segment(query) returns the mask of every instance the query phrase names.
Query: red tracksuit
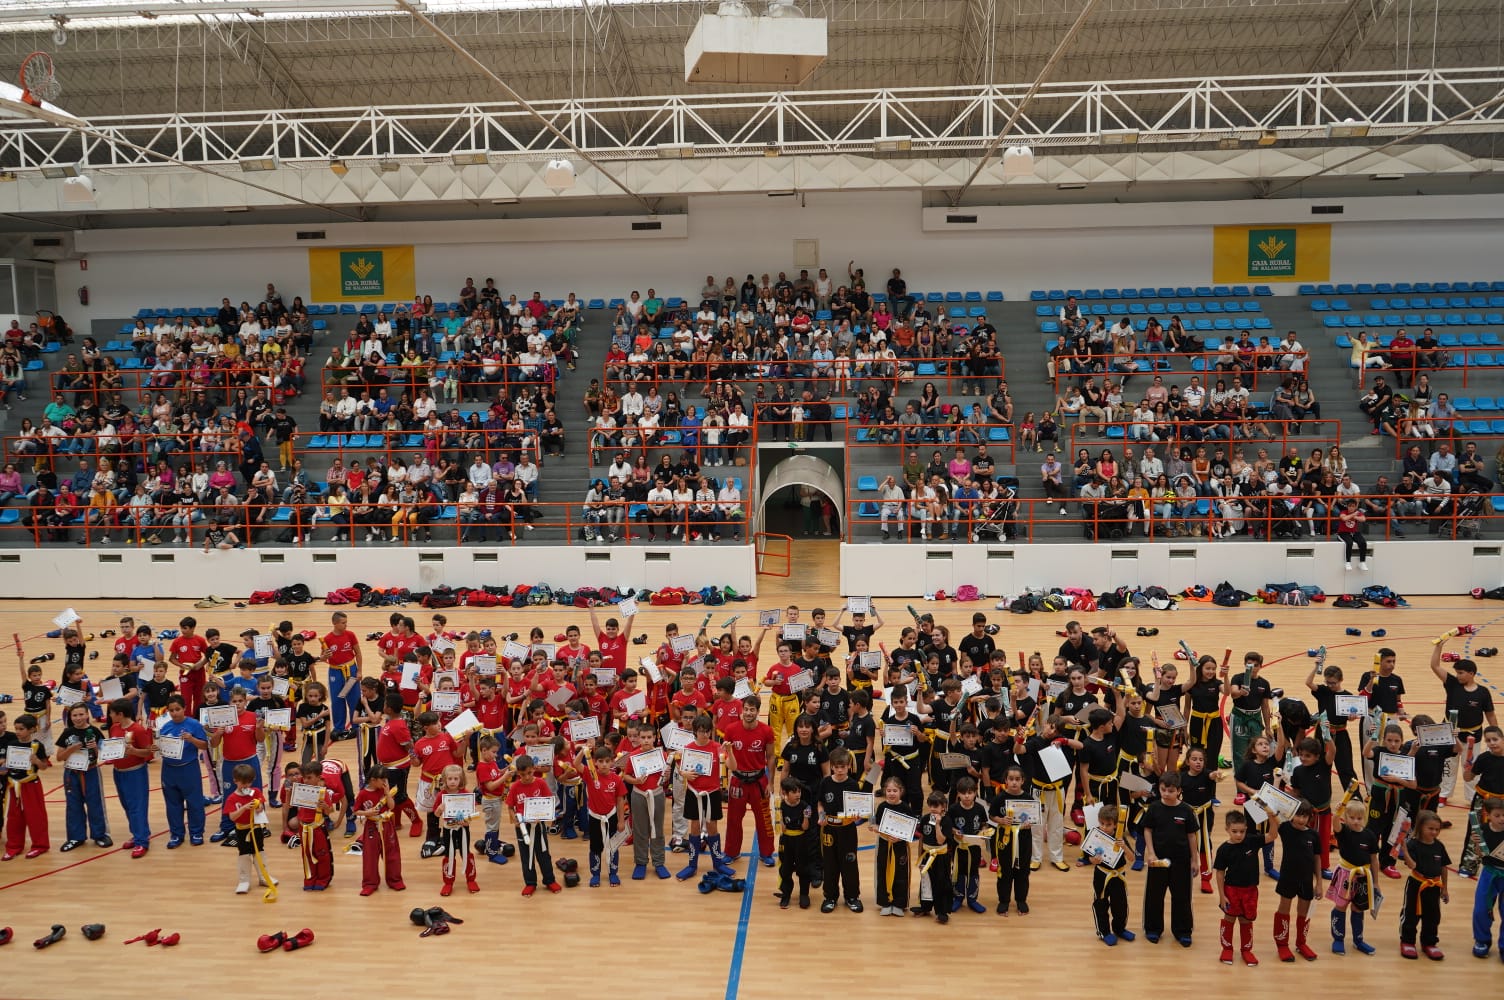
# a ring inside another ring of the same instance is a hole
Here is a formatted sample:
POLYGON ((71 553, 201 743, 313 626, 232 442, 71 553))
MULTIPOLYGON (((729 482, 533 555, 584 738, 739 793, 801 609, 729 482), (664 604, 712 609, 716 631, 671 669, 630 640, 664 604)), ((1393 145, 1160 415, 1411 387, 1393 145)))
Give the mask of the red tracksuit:
MULTIPOLYGON (((38 770, 34 766, 26 777, 14 777, 21 772, 0 770, 0 780, 11 780, 11 787, 5 819, 6 823, 5 855, 21 854, 28 833, 34 849, 47 850, 50 846, 46 807, 38 770)), ((32 740, 29 745, 35 755, 45 758, 45 748, 38 740, 32 740)))
POLYGON ((319 809, 299 808, 297 814, 300 824, 300 843, 305 877, 304 882, 305 889, 323 890, 329 886, 333 874, 332 853, 324 818, 334 807, 328 791, 322 791, 321 796, 321 805, 319 809))
MULTIPOLYGON (((395 890, 406 889, 402 880, 401 857, 397 835, 398 818, 394 813, 386 819, 367 817, 360 841, 362 852, 362 896, 374 893, 381 883, 380 866, 384 859, 388 887, 395 890)), ((357 794, 352 808, 357 811, 366 810, 385 802, 387 794, 363 788, 357 794)), ((390 802, 386 802, 386 809, 395 809, 390 802)))
POLYGON ((723 743, 730 751, 732 773, 729 782, 729 798, 724 845, 726 856, 733 859, 741 853, 743 812, 749 807, 754 810, 758 852, 764 856, 772 856, 774 844, 768 798, 769 777, 767 773, 768 753, 774 739, 772 729, 761 721, 748 728, 739 717, 725 724, 723 743), (757 778, 743 777, 754 773, 758 774, 757 778))

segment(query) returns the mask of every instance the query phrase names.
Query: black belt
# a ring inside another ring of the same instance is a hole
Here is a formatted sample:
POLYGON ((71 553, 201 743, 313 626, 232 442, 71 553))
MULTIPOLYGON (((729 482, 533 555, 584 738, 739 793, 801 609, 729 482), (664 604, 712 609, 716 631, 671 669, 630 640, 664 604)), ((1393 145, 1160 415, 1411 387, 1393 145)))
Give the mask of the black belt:
POLYGON ((743 783, 751 783, 759 781, 765 776, 765 769, 761 769, 754 771, 742 771, 732 770, 732 776, 743 783))

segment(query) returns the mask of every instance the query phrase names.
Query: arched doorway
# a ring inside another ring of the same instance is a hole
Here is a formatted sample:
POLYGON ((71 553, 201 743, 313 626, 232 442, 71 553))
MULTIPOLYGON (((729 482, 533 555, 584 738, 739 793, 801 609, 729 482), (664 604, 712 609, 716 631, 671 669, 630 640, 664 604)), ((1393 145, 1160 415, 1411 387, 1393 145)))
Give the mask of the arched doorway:
MULTIPOLYGON (((840 474, 825 460, 809 455, 802 454, 791 456, 775 464, 769 471, 762 484, 755 521, 755 530, 801 537, 805 531, 805 511, 798 499, 801 489, 811 491, 808 499, 817 504, 826 499, 833 510, 828 520, 833 537, 840 537, 844 512, 844 486, 840 474)), ((827 519, 816 516, 814 524, 823 526, 827 519)))

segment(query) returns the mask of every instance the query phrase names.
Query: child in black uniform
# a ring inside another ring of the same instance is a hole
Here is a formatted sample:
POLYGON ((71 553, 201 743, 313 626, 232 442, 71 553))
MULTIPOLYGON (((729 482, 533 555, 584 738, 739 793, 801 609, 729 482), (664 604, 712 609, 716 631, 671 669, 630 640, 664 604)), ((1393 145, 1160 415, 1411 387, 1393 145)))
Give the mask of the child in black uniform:
POLYGON ((1376 949, 1364 941, 1364 912, 1371 907, 1371 895, 1378 878, 1379 835, 1367 826, 1367 805, 1352 800, 1344 809, 1336 839, 1338 850, 1338 871, 1327 895, 1335 903, 1331 914, 1332 948, 1333 954, 1344 954, 1349 909, 1351 913, 1353 946, 1364 955, 1374 954, 1376 949))
MULTIPOLYGON (((1120 836, 1121 810, 1117 805, 1108 804, 1103 806, 1098 815, 1099 829, 1122 845, 1124 853, 1113 863, 1100 856, 1093 856, 1093 914, 1096 932, 1105 945, 1114 947, 1119 940, 1132 942, 1136 935, 1127 929, 1128 904, 1125 873, 1134 853, 1132 846, 1120 836)), ((1021 903, 1020 912, 1027 912, 1021 903)))
POLYGON ((795 875, 799 882, 799 907, 806 910, 810 905, 809 891, 815 851, 816 829, 813 819, 813 808, 804 798, 805 790, 802 784, 791 776, 785 776, 780 783, 782 797, 779 807, 780 828, 779 859, 779 906, 785 909, 789 907, 795 875))
POLYGON ((1294 962, 1294 955, 1290 947, 1291 903, 1297 899, 1295 951, 1308 961, 1314 961, 1318 956, 1307 944, 1309 906, 1319 891, 1320 873, 1317 868, 1318 832, 1311 826, 1317 810, 1303 798, 1291 819, 1280 824, 1279 835, 1282 847, 1281 873, 1275 889, 1280 901, 1274 920, 1274 937, 1280 962, 1294 962))
POLYGON ((1422 952, 1431 960, 1441 960, 1445 954, 1437 947, 1441 904, 1449 902, 1448 871, 1451 859, 1446 847, 1438 840, 1442 826, 1439 816, 1433 811, 1425 810, 1416 815, 1412 836, 1403 843, 1400 859, 1410 870, 1405 886, 1400 932, 1401 954, 1406 959, 1417 959, 1416 943, 1418 930, 1422 952))
POLYGON ((929 794, 926 804, 928 808, 919 825, 919 834, 923 857, 921 865, 920 905, 911 911, 917 915, 926 917, 933 912, 938 923, 944 924, 948 922, 953 902, 953 888, 950 875, 951 851, 954 841, 953 827, 947 822, 948 800, 945 793, 936 791, 929 794))
POLYGON ((847 907, 854 913, 864 912, 860 894, 860 880, 857 862, 857 818, 844 815, 844 793, 861 791, 859 783, 850 773, 851 755, 839 747, 830 755, 829 764, 830 774, 819 782, 817 796, 819 815, 824 900, 820 909, 824 914, 835 910, 843 888, 847 907))
POLYGON ((1209 770, 1208 754, 1204 747, 1192 745, 1187 751, 1180 773, 1182 801, 1196 814, 1197 827, 1195 859, 1200 876, 1202 894, 1212 894, 1211 839, 1211 828, 1215 818, 1213 809, 1216 792, 1216 772, 1209 770))
POLYGON ((1171 898, 1171 933, 1183 947, 1191 946, 1194 921, 1191 906, 1191 839, 1198 833, 1195 812, 1181 801, 1181 775, 1173 772, 1159 776, 1159 801, 1149 804, 1145 814, 1147 875, 1145 884, 1144 927, 1147 939, 1152 943, 1158 943, 1164 929, 1164 898, 1167 890, 1171 898))
POLYGON ((1246 966, 1258 966, 1258 960, 1252 951, 1253 925, 1257 915, 1258 890, 1260 874, 1259 855, 1265 845, 1263 833, 1252 829, 1247 815, 1239 810, 1232 810, 1225 816, 1224 823, 1227 839, 1217 850, 1213 866, 1216 876, 1219 908, 1223 915, 1220 922, 1221 964, 1233 965, 1233 924, 1238 924, 1242 960, 1246 966))
POLYGON ((1362 746, 1365 772, 1373 775, 1368 797, 1368 829, 1374 832, 1379 844, 1379 863, 1383 874, 1390 879, 1400 879, 1402 875, 1395 866, 1394 848, 1389 839, 1400 804, 1406 789, 1415 789, 1415 781, 1408 779, 1395 779, 1379 776, 1376 765, 1378 752, 1400 755, 1404 754, 1403 733, 1399 725, 1390 724, 1385 726, 1380 743, 1376 745, 1365 737, 1362 746))
MULTIPOLYGON (((902 917, 907 909, 911 868, 909 842, 895 839, 879 832, 876 848, 875 880, 877 888, 877 898, 882 915, 902 917)), ((903 812, 904 785, 897 777, 884 780, 882 788, 882 798, 876 806, 873 819, 874 829, 880 829, 883 816, 889 811, 903 812)))
POLYGON ((956 843, 955 885, 958 891, 952 905, 952 912, 959 911, 963 902, 973 913, 986 913, 986 907, 978 900, 982 854, 981 847, 964 840, 966 836, 980 837, 987 828, 987 809, 977 801, 977 785, 975 780, 968 776, 957 778, 954 787, 956 802, 950 807, 949 818, 954 830, 956 843))
MULTIPOLYGON (((1247 799, 1253 799, 1263 786, 1274 782, 1274 775, 1277 765, 1273 756, 1273 745, 1267 735, 1259 735, 1250 742, 1246 750, 1245 759, 1239 764, 1235 777, 1235 785, 1240 795, 1247 799)), ((1256 830, 1263 844, 1263 872, 1272 879, 1278 880, 1279 871, 1274 868, 1273 859, 1274 840, 1268 836, 1269 830, 1267 821, 1256 830)))
POLYGON ((991 815, 996 827, 994 846, 997 862, 997 913, 1007 916, 1011 899, 1016 901, 1019 914, 1029 914, 1028 896, 1033 848, 1033 834, 1031 824, 1019 822, 1010 811, 1010 804, 1021 801, 1034 801, 1024 784, 1024 773, 1021 767, 1012 766, 1006 772, 1001 793, 994 798, 991 815))
MULTIPOLYGON (((1330 844, 1332 832, 1332 782, 1335 745, 1328 727, 1321 726, 1322 739, 1304 738, 1295 743, 1295 751, 1300 762, 1287 777, 1293 794, 1309 803, 1313 810, 1310 826, 1315 835, 1315 844, 1321 861, 1319 870, 1323 877, 1330 877, 1330 844)), ((1284 761, 1288 741, 1282 727, 1275 758, 1284 761)))
MULTIPOLYGON (((1415 758, 1415 788, 1401 795, 1401 802, 1412 817, 1417 816, 1423 811, 1437 811, 1440 803, 1440 788, 1449 759, 1458 755, 1457 744, 1441 745, 1424 745, 1416 738, 1407 745, 1406 752, 1415 758)), ((1436 724, 1428 715, 1415 715, 1411 721, 1412 731, 1436 724)))

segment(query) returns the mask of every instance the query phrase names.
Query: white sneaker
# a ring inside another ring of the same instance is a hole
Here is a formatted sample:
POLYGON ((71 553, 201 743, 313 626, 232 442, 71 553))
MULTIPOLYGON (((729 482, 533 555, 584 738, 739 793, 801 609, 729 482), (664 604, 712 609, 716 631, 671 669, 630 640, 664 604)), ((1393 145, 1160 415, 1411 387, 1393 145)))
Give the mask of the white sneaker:
POLYGON ((1369 566, 1365 559, 1365 561, 1360 561, 1360 569, 1363 571, 1369 571, 1369 566))
POLYGON ((1354 568, 1351 561, 1346 561, 1344 565, 1345 570, 1350 571, 1354 568))
POLYGON ((236 894, 248 894, 250 887, 249 881, 240 881, 237 885, 235 890, 236 894))

